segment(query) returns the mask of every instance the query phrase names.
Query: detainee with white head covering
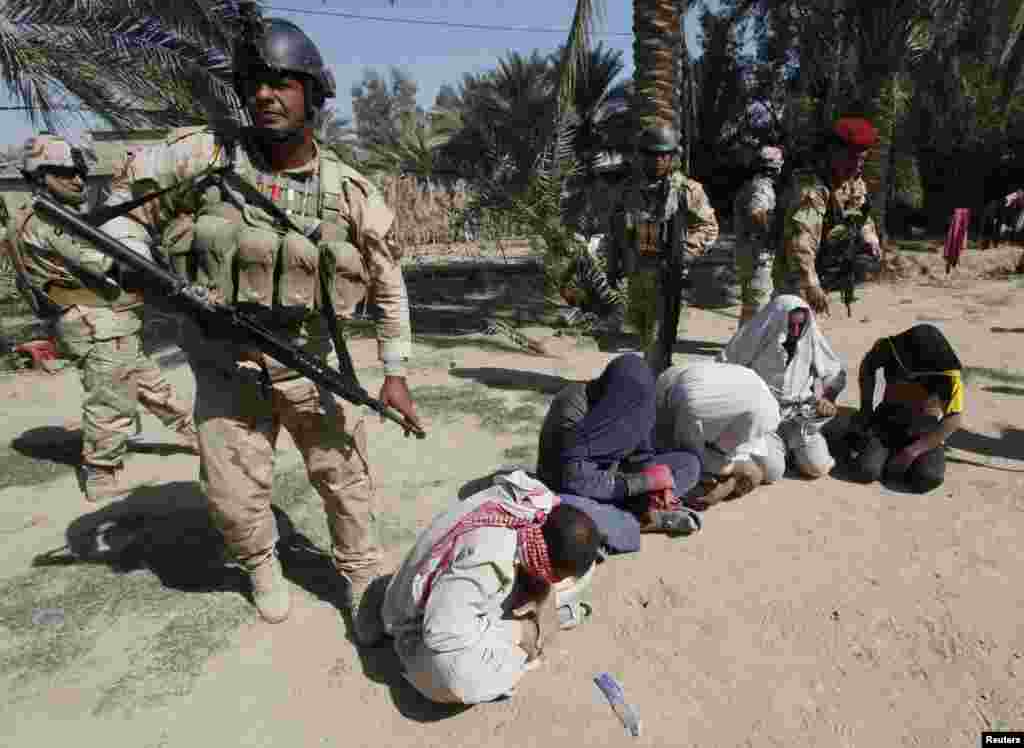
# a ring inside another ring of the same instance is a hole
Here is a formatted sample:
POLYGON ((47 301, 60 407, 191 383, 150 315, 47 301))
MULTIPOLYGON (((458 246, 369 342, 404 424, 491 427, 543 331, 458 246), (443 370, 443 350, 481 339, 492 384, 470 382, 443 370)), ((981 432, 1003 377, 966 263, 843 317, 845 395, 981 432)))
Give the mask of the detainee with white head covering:
POLYGON ((826 474, 836 465, 820 429, 836 414, 835 401, 846 385, 846 367, 824 337, 807 302, 794 295, 782 295, 775 298, 733 336, 720 356, 721 361, 746 366, 758 373, 776 398, 780 408, 781 422, 776 432, 767 438, 766 453, 767 474, 780 476, 784 471, 786 458, 791 457, 795 466, 804 477, 817 478, 826 474))

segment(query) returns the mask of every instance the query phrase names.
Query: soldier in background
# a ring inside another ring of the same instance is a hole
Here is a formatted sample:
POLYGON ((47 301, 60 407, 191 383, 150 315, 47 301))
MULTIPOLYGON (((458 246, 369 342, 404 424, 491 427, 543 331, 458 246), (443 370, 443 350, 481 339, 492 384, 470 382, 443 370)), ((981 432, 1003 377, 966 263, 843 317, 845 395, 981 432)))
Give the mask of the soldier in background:
MULTIPOLYGON (((116 497, 131 489, 119 480, 128 441, 136 434, 138 407, 140 402, 169 428, 177 432, 189 447, 198 450, 197 434, 189 404, 179 398, 156 364, 142 352, 143 315, 141 294, 130 289, 130 278, 121 276, 111 259, 37 214, 28 203, 15 211, 8 221, 7 242, 17 272, 19 287, 37 315, 46 321, 52 319, 60 351, 77 362, 84 391, 82 410, 83 447, 80 474, 85 499, 93 502, 116 497)), ((24 146, 23 174, 35 187, 73 210, 82 210, 86 202, 85 181, 89 171, 80 151, 54 135, 44 134, 29 139, 24 146)))
MULTIPOLYGON (((656 374, 671 365, 658 342, 661 334, 675 337, 675 331, 661 331, 666 313, 662 270, 672 218, 680 208, 686 211, 686 229, 683 244, 670 250, 682 253, 684 261, 705 254, 718 237, 719 229, 715 213, 701 184, 683 174, 675 162, 679 147, 678 136, 668 127, 652 127, 644 130, 637 140, 639 163, 612 217, 612 247, 608 277, 626 291, 628 300, 626 316, 640 334, 648 363, 656 374)), ((680 318, 685 320, 686 306, 681 309, 680 318)))
POLYGON ((836 121, 827 140, 824 158, 814 170, 795 173, 785 192, 779 208, 782 212, 782 246, 775 256, 773 267, 774 295, 796 294, 807 302, 815 313, 828 313, 828 299, 816 267, 816 259, 827 244, 847 239, 848 223, 864 218, 860 239, 864 247, 876 259, 880 258, 880 244, 872 218, 862 215, 866 210, 867 190, 862 174, 867 152, 877 143, 878 133, 867 119, 848 117, 836 121))
POLYGON ((742 307, 739 324, 740 328, 755 315, 771 299, 774 246, 772 232, 776 202, 776 184, 784 163, 782 149, 765 145, 759 150, 754 163, 755 175, 741 187, 734 200, 734 231, 736 235, 735 265, 740 286, 742 307))

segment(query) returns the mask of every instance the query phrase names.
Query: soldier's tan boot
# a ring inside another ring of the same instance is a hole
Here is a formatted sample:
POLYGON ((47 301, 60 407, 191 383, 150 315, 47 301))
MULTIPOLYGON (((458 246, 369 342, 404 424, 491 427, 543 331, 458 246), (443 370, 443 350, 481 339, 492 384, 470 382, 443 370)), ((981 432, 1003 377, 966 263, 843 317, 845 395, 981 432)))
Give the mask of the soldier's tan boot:
POLYGON ((284 577, 280 563, 276 556, 272 554, 262 563, 248 571, 251 584, 253 601, 262 618, 269 623, 278 623, 284 621, 290 613, 290 589, 288 581, 284 577))
POLYGON ((91 465, 85 465, 80 468, 79 474, 81 489, 87 501, 97 503, 121 497, 130 492, 130 487, 122 482, 119 475, 120 471, 116 468, 91 465))
POLYGON ((378 568, 374 566, 367 569, 343 574, 349 585, 344 603, 351 617, 353 637, 360 647, 373 647, 381 642, 385 632, 381 614, 381 608, 386 587, 378 578, 378 568))

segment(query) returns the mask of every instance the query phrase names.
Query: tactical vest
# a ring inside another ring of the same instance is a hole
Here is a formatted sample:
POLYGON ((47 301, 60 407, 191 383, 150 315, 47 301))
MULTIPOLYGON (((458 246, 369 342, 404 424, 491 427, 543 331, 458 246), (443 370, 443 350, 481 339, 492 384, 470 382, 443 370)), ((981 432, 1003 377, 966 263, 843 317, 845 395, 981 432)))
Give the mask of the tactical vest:
POLYGON ((345 191, 367 181, 325 148, 320 149, 319 172, 303 180, 259 170, 239 144, 233 149, 233 170, 245 183, 245 191, 227 182, 215 182, 203 189, 194 219, 186 216, 173 220, 164 233, 162 252, 173 269, 191 281, 209 288, 218 301, 234 305, 274 326, 294 326, 325 308, 332 308, 337 316, 348 317, 365 297, 369 278, 359 250, 347 239, 348 228, 341 211, 347 203, 345 191), (290 229, 261 206, 252 193, 257 192, 277 205, 304 234, 290 229), (328 305, 323 297, 323 288, 330 296, 328 305))
POLYGON ((668 246, 671 240, 671 227, 672 219, 679 208, 680 196, 685 184, 678 172, 674 172, 660 181, 656 190, 651 188, 648 184, 632 187, 629 197, 630 204, 625 213, 624 218, 627 243, 640 258, 654 258, 660 255, 663 247, 668 246))

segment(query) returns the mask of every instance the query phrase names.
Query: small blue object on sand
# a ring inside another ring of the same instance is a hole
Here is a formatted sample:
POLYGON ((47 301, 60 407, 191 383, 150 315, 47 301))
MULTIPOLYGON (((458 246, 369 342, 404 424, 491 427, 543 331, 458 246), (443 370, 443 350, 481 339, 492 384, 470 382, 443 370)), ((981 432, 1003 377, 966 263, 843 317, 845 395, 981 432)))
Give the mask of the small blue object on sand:
POLYGON ((604 672, 594 678, 595 683, 605 696, 629 733, 635 737, 639 737, 641 730, 641 725, 636 709, 625 701, 623 688, 617 680, 610 673, 604 672))

